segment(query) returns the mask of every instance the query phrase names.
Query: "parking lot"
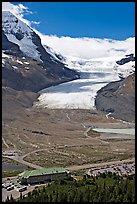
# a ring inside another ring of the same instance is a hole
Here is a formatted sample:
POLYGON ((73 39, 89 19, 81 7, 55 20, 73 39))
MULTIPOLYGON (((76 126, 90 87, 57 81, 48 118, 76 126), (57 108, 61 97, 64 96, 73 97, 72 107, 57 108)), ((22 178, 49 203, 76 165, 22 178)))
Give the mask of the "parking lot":
POLYGON ((115 174, 120 176, 127 175, 131 175, 135 174, 135 162, 131 163, 128 163, 112 165, 104 167, 98 168, 93 168, 87 171, 87 174, 91 176, 95 176, 99 175, 103 173, 109 173, 107 172, 115 173, 115 174))
MULTIPOLYGON (((7 189, 3 188, 2 189, 2 201, 5 201, 8 195, 10 197, 12 193, 13 198, 15 199, 20 197, 21 192, 17 191, 17 190, 15 187, 13 190, 7 191, 7 189)), ((34 187, 36 186, 27 186, 27 190, 23 191, 22 194, 23 196, 26 195, 26 194, 36 188, 34 187)))
POLYGON ((11 178, 6 178, 2 179, 2 182, 4 187, 2 187, 2 201, 6 201, 8 195, 10 199, 10 197, 12 193, 12 197, 15 199, 19 198, 21 193, 22 193, 22 196, 26 196, 25 195, 27 196, 28 192, 30 192, 36 188, 40 186, 46 186, 47 184, 48 183, 44 184, 28 185, 25 187, 28 189, 21 191, 23 192, 19 192, 19 188, 24 187, 18 184, 17 183, 17 177, 9 177, 11 178), (7 189, 6 185, 8 184, 12 184, 9 186, 13 185, 14 187, 15 188, 11 190, 7 190, 7 189))

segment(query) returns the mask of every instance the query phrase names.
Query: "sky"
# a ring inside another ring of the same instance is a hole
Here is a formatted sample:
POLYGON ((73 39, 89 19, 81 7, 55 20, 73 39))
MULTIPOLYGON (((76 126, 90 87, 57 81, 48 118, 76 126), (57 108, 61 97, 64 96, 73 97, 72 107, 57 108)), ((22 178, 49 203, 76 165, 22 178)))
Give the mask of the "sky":
POLYGON ((10 2, 15 5, 22 4, 29 9, 32 13, 27 13, 24 17, 30 21, 34 21, 33 27, 39 31, 47 35, 55 35, 59 37, 63 36, 78 37, 106 38, 118 40, 123 40, 129 37, 135 37, 135 2, 10 2))
POLYGON ((135 34, 134 29, 135 23, 134 2, 84 2, 26 2, 2 2, 2 10, 7 10, 11 12, 15 15, 21 20, 28 25, 40 36, 42 44, 49 46, 57 53, 61 54, 66 57, 77 58, 88 59, 100 57, 123 56, 126 54, 135 53, 135 34))

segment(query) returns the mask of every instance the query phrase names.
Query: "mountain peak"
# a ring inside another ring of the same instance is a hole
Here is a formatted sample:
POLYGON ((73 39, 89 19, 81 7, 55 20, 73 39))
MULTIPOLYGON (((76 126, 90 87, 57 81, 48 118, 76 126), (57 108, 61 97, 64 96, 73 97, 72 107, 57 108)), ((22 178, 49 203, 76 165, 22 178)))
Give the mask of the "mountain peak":
POLYGON ((39 61, 41 61, 40 57, 40 53, 38 52, 37 47, 33 41, 33 39, 34 31, 27 25, 10 12, 8 11, 3 11, 2 14, 2 29, 4 32, 4 33, 10 42, 17 44, 20 48, 20 49, 23 53, 29 57, 30 57, 39 61))
POLYGON ((2 45, 3 53, 6 54, 3 60, 3 82, 4 86, 9 86, 15 89, 22 90, 26 90, 37 91, 48 86, 78 78, 77 77, 77 72, 65 67, 60 58, 56 54, 53 50, 51 52, 50 48, 45 49, 41 44, 41 40, 38 34, 31 28, 25 23, 20 20, 17 16, 8 11, 2 11, 2 45), (8 56, 10 53, 10 59, 8 56), (17 78, 17 80, 14 79, 17 78))

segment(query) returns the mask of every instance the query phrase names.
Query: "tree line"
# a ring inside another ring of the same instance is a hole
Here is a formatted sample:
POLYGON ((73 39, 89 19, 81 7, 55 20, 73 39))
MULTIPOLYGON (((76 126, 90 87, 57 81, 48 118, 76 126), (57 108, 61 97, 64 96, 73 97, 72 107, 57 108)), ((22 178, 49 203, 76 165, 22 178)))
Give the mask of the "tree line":
POLYGON ((73 181, 61 180, 55 181, 50 184, 46 187, 36 189, 31 192, 29 192, 27 197, 23 197, 22 194, 18 200, 14 200, 12 196, 9 198, 7 198, 6 202, 46 202, 44 203, 51 202, 135 202, 135 175, 125 176, 120 177, 114 173, 115 174, 109 173, 106 174, 104 173, 100 175, 95 177, 84 175, 82 179, 78 181, 74 180, 73 181))

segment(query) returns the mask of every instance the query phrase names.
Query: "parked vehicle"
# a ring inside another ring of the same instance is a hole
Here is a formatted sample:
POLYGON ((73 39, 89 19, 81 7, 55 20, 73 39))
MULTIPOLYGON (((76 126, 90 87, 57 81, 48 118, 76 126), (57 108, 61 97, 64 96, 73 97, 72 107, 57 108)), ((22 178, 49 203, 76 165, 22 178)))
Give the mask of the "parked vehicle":
POLYGON ((11 183, 6 183, 5 186, 6 189, 11 186, 11 183))
POLYGON ((7 191, 13 190, 14 189, 14 185, 10 185, 12 186, 7 187, 7 191))
POLYGON ((27 187, 25 186, 20 188, 19 187, 19 192, 23 192, 23 191, 27 190, 27 187))

